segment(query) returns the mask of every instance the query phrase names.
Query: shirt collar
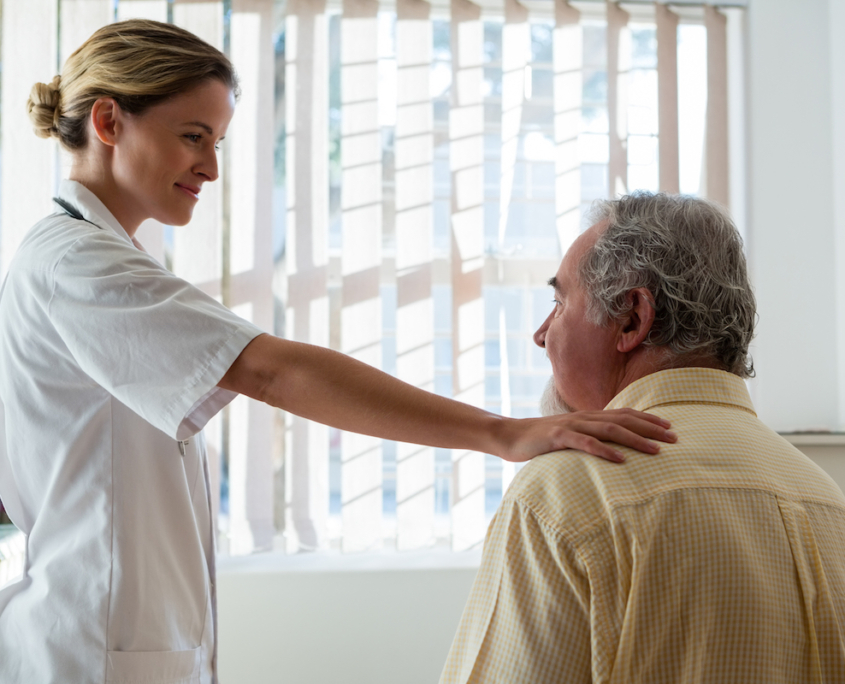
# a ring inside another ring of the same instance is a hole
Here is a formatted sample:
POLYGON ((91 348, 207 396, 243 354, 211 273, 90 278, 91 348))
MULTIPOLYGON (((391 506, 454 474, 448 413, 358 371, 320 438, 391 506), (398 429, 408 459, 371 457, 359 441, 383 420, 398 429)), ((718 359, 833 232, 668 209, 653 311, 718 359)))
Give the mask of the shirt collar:
POLYGON ((606 406, 607 410, 626 407, 641 411, 647 411, 663 405, 695 403, 715 404, 737 408, 748 412, 756 416, 745 382, 734 374, 715 369, 690 367, 665 370, 645 376, 626 387, 606 406))
POLYGON ((65 179, 61 181, 58 194, 59 198, 72 205, 82 216, 85 220, 103 229, 110 230, 130 243, 135 244, 117 220, 96 195, 79 182, 65 179))

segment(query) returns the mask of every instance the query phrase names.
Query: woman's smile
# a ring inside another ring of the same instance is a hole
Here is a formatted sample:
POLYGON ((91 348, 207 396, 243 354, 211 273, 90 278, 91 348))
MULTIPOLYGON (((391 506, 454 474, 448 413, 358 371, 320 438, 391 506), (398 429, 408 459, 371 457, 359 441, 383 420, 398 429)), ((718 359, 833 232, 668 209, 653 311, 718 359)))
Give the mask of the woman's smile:
POLYGON ((196 186, 178 183, 174 185, 180 190, 197 201, 199 198, 198 196, 201 189, 199 186, 196 186))

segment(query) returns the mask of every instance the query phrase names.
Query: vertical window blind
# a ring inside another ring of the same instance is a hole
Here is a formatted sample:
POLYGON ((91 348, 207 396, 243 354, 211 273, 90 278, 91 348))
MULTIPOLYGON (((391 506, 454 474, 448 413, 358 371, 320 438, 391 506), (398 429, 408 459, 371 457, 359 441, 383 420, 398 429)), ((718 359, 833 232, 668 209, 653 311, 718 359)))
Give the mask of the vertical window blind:
MULTIPOLYGON (((221 153, 222 179, 205 190, 190 225, 172 228, 148 221, 137 237, 164 265, 270 333, 337 349, 417 386, 510 416, 537 415, 536 405, 551 370, 530 335, 552 306, 546 282, 581 229, 592 200, 641 189, 702 194, 741 212, 743 204, 742 8, 709 5, 583 1, 357 0, 30 0, 2 5, 1 269, 5 269, 27 228, 49 212, 57 181, 70 170, 67 155, 30 133, 23 106, 32 83, 49 80, 71 52, 104 23, 140 16, 179 24, 227 53, 236 65, 243 92, 221 153)), ((445 544, 456 550, 475 548, 516 468, 484 454, 394 443, 334 430, 240 397, 207 427, 222 551, 238 555, 273 548, 294 552, 334 548, 353 553, 387 547, 405 550, 445 544)))

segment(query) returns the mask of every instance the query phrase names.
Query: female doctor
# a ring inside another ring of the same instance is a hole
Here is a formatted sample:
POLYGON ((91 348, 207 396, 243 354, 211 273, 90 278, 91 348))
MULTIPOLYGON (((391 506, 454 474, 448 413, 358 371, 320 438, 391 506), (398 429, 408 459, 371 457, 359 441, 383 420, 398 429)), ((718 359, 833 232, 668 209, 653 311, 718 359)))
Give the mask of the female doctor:
POLYGON ((66 61, 61 77, 33 87, 28 107, 36 134, 57 139, 74 156, 70 179, 62 182, 55 212, 31 228, 12 262, 0 296, 0 495, 16 525, 28 535, 24 578, 0 592, 0 682, 105 682, 208 683, 216 681, 216 622, 214 544, 207 463, 201 429, 237 392, 328 425, 394 440, 487 452, 515 462, 571 446, 614 461, 622 457, 609 440, 652 453, 658 449, 649 439, 673 440, 661 419, 629 411, 578 413, 545 419, 511 420, 419 390, 336 352, 267 335, 161 267, 135 239, 136 229, 148 217, 173 226, 188 224, 204 185, 218 179, 216 149, 233 115, 239 86, 227 57, 191 34, 171 25, 135 20, 102 27, 66 61))

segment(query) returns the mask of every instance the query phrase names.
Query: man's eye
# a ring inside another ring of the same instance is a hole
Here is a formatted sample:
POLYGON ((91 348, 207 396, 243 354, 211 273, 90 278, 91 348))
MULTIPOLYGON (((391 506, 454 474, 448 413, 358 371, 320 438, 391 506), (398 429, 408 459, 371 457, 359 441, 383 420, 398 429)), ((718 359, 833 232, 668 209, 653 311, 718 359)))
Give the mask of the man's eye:
POLYGON ((184 136, 192 142, 197 142, 201 139, 201 135, 197 134, 188 134, 184 136))

